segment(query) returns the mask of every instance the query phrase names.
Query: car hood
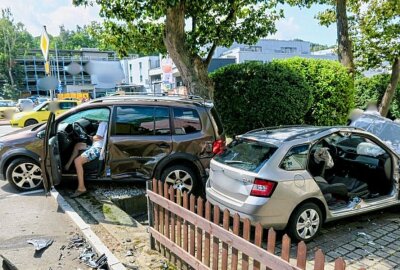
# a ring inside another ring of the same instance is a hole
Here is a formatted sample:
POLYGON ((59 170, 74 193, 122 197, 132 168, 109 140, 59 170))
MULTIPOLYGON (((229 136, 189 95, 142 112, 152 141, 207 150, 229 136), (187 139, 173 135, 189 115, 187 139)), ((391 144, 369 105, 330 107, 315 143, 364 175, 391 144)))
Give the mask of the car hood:
POLYGON ((363 129, 371 133, 376 136, 383 141, 400 156, 400 123, 395 122, 389 119, 376 114, 369 113, 365 113, 358 118, 358 119, 351 123, 351 127, 352 126, 363 129))
POLYGON ((18 127, 18 129, 12 132, 7 134, 0 137, 0 141, 5 143, 8 144, 13 144, 14 142, 19 141, 31 140, 32 137, 36 137, 37 133, 43 129, 38 126, 42 126, 44 124, 36 124, 38 125, 30 126, 20 129, 18 127))

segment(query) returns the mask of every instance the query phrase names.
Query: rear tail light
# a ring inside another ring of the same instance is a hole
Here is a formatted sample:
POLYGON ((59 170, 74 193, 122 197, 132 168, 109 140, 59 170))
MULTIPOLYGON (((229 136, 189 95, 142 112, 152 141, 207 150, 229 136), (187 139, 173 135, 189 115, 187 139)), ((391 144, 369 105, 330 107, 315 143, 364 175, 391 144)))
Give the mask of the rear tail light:
POLYGON ((214 154, 218 154, 222 153, 225 147, 225 141, 221 139, 214 141, 212 150, 214 154))
POLYGON ((255 179, 253 185, 250 195, 252 196, 263 197, 270 197, 274 191, 277 184, 276 182, 260 179, 255 179))

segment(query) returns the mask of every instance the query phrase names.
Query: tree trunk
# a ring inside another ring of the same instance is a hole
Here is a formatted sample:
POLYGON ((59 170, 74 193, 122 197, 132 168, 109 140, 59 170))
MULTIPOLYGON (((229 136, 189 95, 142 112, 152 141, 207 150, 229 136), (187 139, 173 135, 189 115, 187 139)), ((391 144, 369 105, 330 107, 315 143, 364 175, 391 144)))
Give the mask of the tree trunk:
POLYGON ((355 71, 351 38, 350 40, 348 26, 347 9, 346 11, 347 5, 347 0, 337 0, 336 11, 337 28, 338 50, 338 57, 341 64, 348 68, 349 73, 350 73, 354 76, 355 71))
POLYGON ((205 98, 212 98, 213 92, 213 83, 208 74, 208 62, 203 60, 198 54, 193 54, 187 46, 185 38, 185 17, 184 19, 185 9, 184 1, 181 1, 179 5, 168 8, 166 15, 164 43, 171 58, 178 69, 182 78, 182 79, 190 94, 200 95, 205 98))
POLYGON ((379 111, 382 116, 386 117, 388 113, 391 103, 395 94, 396 89, 399 81, 400 73, 400 58, 396 58, 392 66, 391 76, 390 81, 387 87, 384 95, 381 102, 379 111))
POLYGON ((13 87, 15 84, 14 78, 12 72, 12 67, 10 67, 12 66, 8 67, 8 71, 10 80, 10 83, 13 87))

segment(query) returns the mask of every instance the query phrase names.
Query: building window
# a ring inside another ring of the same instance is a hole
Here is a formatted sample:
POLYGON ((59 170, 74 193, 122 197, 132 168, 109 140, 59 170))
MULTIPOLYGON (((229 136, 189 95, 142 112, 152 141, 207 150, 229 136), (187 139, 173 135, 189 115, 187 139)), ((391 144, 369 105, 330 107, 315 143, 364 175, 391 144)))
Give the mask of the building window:
POLYGON ((129 79, 132 84, 133 79, 131 75, 129 78, 129 79))
POLYGON ((281 52, 286 53, 293 53, 297 52, 297 48, 295 47, 281 47, 281 52))
POLYGON ((243 47, 239 50, 243 51, 256 52, 262 52, 262 47, 260 46, 245 46, 247 47, 243 47))
POLYGON ((129 70, 132 71, 132 64, 129 64, 129 70))
POLYGON ((140 75, 140 82, 143 82, 143 77, 144 76, 140 75))

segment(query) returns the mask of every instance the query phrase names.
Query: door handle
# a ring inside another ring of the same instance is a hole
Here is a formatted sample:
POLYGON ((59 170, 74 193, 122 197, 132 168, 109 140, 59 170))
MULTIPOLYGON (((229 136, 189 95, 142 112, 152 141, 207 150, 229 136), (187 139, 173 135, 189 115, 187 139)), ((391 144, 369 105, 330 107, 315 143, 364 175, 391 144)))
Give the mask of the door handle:
POLYGON ((161 143, 157 144, 158 147, 163 148, 168 148, 171 146, 169 144, 165 143, 161 143))

